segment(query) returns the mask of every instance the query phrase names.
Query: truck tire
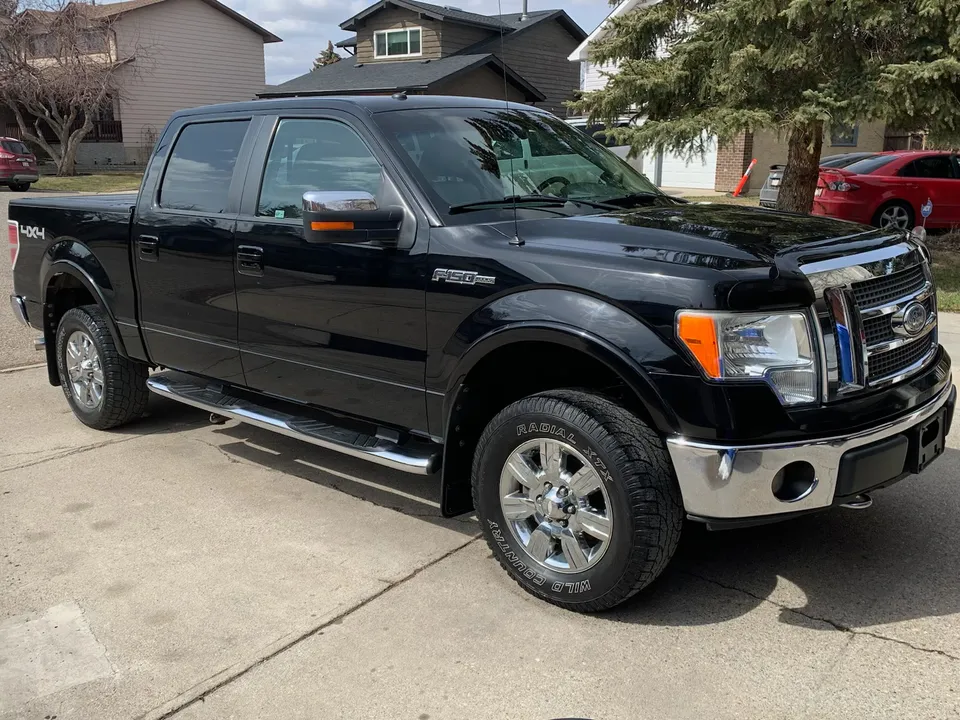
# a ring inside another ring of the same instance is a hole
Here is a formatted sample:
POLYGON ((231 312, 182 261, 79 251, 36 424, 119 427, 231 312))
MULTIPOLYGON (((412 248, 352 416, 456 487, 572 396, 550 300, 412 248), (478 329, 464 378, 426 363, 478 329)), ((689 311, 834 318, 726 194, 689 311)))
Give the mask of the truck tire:
POLYGON ((617 606, 654 581, 663 571, 677 547, 684 516, 682 498, 663 439, 640 419, 608 399, 581 391, 558 390, 527 397, 506 407, 487 426, 477 444, 472 473, 474 504, 489 546, 504 569, 529 593, 556 605, 578 612, 597 612, 617 606))
POLYGON ((73 308, 64 314, 59 324, 56 337, 56 353, 61 385, 70 407, 81 422, 92 428, 104 430, 116 427, 141 417, 146 409, 149 393, 145 383, 149 373, 147 366, 124 357, 118 352, 103 312, 97 305, 73 308))

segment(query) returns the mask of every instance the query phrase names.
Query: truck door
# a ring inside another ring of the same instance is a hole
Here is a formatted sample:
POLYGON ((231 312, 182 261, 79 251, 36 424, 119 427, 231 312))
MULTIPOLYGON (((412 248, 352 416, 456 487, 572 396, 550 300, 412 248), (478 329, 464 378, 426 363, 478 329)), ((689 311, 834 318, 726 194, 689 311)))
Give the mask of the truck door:
POLYGON ((132 230, 133 254, 140 300, 140 322, 150 358, 154 362, 170 368, 243 384, 243 375, 237 340, 237 314, 234 275, 234 234, 244 174, 235 171, 253 140, 251 124, 259 125, 260 119, 229 117, 192 119, 188 117, 168 128, 151 163, 138 206, 138 214, 132 230))
POLYGON ((427 229, 398 193, 396 185, 372 149, 376 142, 352 116, 330 110, 321 115, 273 118, 272 130, 263 132, 251 156, 251 173, 244 192, 236 238, 239 344, 247 385, 262 392, 408 428, 426 430, 425 385, 426 325, 424 305, 427 229), (302 194, 313 191, 369 192, 381 207, 402 206, 405 212, 399 248, 371 243, 306 242, 302 222, 302 194))

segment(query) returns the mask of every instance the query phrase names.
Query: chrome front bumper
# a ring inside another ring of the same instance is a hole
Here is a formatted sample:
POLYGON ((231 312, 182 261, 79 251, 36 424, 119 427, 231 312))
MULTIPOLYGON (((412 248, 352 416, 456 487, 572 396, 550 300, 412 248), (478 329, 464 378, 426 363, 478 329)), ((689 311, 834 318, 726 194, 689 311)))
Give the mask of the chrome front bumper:
POLYGON ((752 518, 824 508, 833 505, 841 459, 846 452, 905 432, 931 418, 951 400, 955 388, 951 380, 937 396, 921 407, 896 420, 856 435, 828 438, 802 443, 759 445, 735 447, 695 442, 678 437, 667 438, 667 444, 679 483, 686 512, 697 517, 723 519, 752 518), (815 480, 810 491, 793 501, 782 501, 773 494, 772 485, 777 474, 788 465, 797 461, 804 461, 814 466, 815 480))
POLYGON ((10 303, 12 311, 16 319, 22 324, 29 325, 25 301, 23 298, 17 295, 10 295, 10 303))

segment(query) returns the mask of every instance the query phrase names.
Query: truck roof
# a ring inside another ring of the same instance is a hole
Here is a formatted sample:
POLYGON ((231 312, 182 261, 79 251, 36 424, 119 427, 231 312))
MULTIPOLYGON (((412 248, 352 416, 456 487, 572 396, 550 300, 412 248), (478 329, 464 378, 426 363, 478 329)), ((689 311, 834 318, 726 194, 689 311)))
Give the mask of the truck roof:
POLYGON ((529 105, 508 102, 501 100, 457 96, 388 95, 384 96, 346 96, 302 97, 256 100, 244 102, 204 106, 187 109, 174 113, 174 117, 271 110, 308 109, 332 109, 350 107, 361 108, 372 114, 407 109, 471 108, 539 110, 529 105))

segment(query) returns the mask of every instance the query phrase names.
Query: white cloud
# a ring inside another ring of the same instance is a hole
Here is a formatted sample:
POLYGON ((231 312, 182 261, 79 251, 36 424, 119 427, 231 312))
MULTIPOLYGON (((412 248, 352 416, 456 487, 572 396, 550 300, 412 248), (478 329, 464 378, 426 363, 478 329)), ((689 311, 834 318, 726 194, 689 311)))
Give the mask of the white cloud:
MULTIPOLYGON (((267 82, 271 84, 280 83, 309 71, 315 58, 331 39, 335 43, 351 35, 339 29, 339 24, 372 3, 364 0, 345 2, 341 0, 220 0, 282 38, 283 42, 266 46, 267 82)), ((607 0, 529 0, 530 11, 563 7, 585 31, 590 32, 611 11, 607 0)), ((464 10, 495 16, 498 12, 498 0, 434 0, 434 4, 455 6, 464 10)), ((500 0, 499 6, 504 14, 521 11, 521 0, 500 0)))

